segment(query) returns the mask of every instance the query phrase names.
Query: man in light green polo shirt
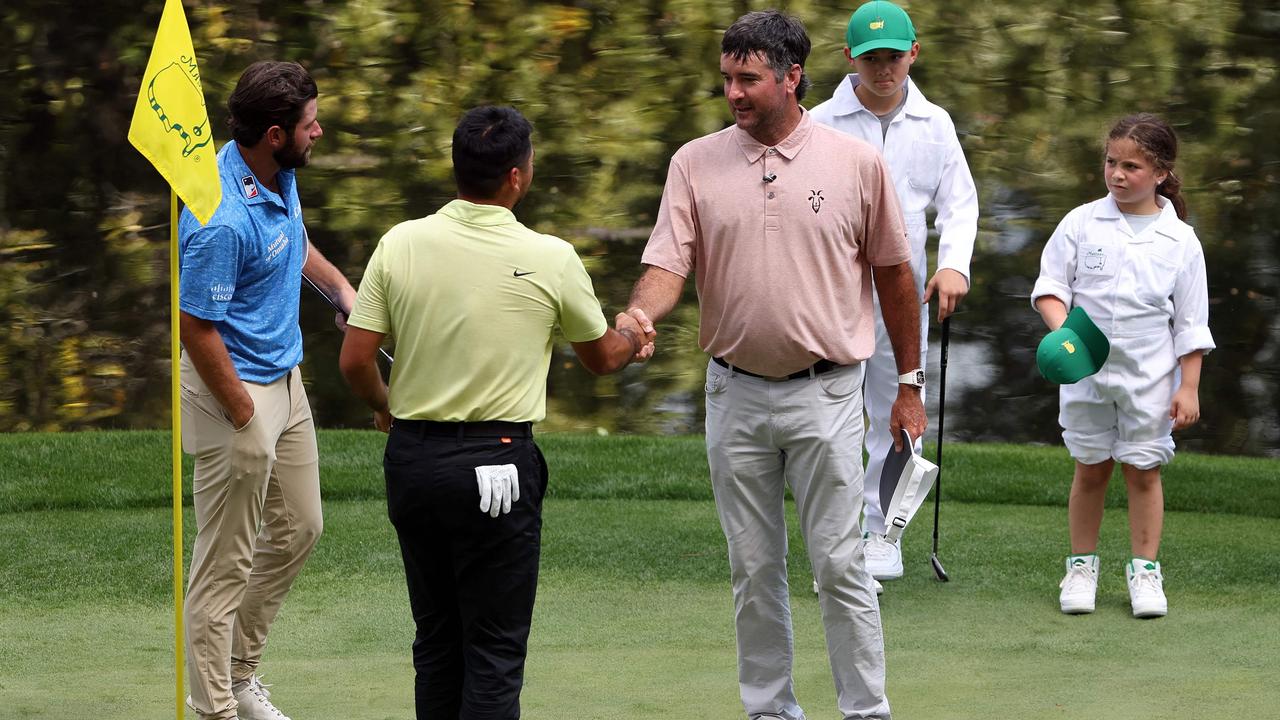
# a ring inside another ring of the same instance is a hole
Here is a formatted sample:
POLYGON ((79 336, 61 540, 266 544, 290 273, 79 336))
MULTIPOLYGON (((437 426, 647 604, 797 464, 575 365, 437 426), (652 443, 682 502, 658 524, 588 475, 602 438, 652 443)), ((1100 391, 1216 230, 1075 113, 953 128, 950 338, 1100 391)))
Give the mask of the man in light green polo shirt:
POLYGON ((538 570, 542 502, 547 480, 546 464, 532 438, 531 423, 543 420, 553 333, 558 326, 586 368, 596 374, 614 372, 653 353, 652 340, 628 314, 617 315, 617 330, 609 328, 583 265, 569 242, 530 230, 517 221, 511 209, 527 194, 534 174, 530 124, 513 108, 480 107, 466 113, 455 130, 452 151, 459 197, 431 216, 402 223, 388 231, 371 257, 350 318, 339 364, 353 391, 375 410, 375 426, 390 433, 384 458, 389 514, 400 541, 417 632, 413 648, 417 718, 458 718, 464 720, 513 720, 519 717, 519 699, 538 570), (396 339, 396 356, 388 392, 376 365, 377 348, 388 334, 396 339))

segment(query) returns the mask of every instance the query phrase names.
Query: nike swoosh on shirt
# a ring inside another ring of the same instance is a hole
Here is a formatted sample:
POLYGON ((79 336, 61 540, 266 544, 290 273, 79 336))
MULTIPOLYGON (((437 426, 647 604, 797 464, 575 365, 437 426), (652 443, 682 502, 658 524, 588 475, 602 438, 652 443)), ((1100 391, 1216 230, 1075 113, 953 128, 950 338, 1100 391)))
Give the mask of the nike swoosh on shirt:
POLYGON ((515 270, 513 273, 513 277, 522 277, 533 274, 537 271, 520 272, 522 271, 515 270))

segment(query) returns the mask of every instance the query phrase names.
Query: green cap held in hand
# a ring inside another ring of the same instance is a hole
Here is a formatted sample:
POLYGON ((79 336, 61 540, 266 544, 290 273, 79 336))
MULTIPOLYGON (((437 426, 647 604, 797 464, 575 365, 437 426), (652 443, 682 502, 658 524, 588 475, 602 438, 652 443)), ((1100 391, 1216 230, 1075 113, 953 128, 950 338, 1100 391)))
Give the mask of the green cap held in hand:
POLYGON ((1081 307, 1075 307, 1070 313, 1061 327, 1045 336, 1038 346, 1036 356, 1038 369, 1045 379, 1056 384, 1071 384, 1098 372, 1109 356, 1110 342, 1081 307))

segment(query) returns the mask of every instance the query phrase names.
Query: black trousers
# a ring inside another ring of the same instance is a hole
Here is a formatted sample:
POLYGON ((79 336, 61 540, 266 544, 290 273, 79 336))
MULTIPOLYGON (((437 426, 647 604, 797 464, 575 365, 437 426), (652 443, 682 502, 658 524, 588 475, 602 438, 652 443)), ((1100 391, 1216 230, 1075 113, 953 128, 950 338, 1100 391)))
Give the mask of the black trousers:
POLYGON ((547 480, 546 464, 525 423, 438 423, 395 420, 383 455, 389 515, 400 543, 416 632, 413 650, 417 720, 515 720, 520 717, 519 700, 536 588, 540 552, 541 508, 547 480), (475 466, 512 463, 518 468, 520 496, 507 514, 494 518, 480 511, 475 466))

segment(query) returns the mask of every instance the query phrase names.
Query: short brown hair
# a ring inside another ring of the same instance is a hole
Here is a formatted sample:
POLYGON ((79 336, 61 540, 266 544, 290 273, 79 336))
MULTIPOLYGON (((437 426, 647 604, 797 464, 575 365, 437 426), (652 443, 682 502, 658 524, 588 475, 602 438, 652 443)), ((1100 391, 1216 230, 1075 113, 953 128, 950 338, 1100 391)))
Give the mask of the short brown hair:
POLYGON ((780 81, 793 64, 800 66, 802 71, 800 81, 795 91, 797 101, 802 100, 811 83, 803 68, 812 47, 803 23, 797 18, 772 9, 747 13, 737 19, 726 31, 722 38, 721 49, 722 55, 728 55, 740 62, 757 53, 764 57, 773 71, 776 81, 780 81))
POLYGON ((236 142, 247 147, 255 146, 271 126, 279 126, 287 132, 292 133, 308 102, 319 96, 316 84, 306 69, 295 62, 261 61, 252 64, 241 75, 234 90, 228 100, 228 125, 236 142))

